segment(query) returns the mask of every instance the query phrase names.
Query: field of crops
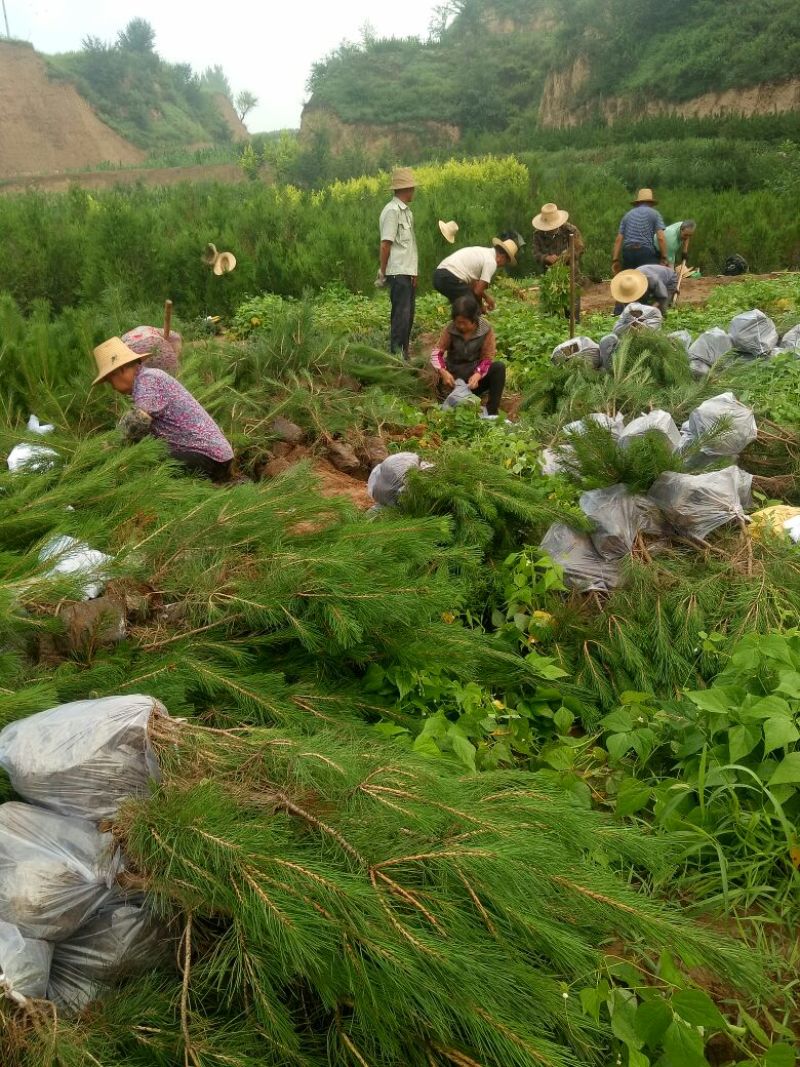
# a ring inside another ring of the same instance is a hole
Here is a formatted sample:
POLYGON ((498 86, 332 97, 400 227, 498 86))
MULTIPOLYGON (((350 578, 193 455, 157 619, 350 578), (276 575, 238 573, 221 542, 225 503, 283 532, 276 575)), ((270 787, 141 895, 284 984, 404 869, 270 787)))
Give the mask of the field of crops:
MULTIPOLYGON (((620 483, 639 494, 698 458, 672 453, 651 434, 625 452, 599 429, 570 440, 573 460, 556 476, 542 473, 543 450, 564 447, 566 425, 598 411, 627 420, 663 408, 680 425, 703 402, 729 390, 754 412, 759 435, 737 459, 754 478, 753 506, 800 505, 800 361, 791 353, 749 361, 722 358, 703 379, 692 378, 682 346, 649 332, 621 343, 609 373, 549 360, 566 329, 511 278, 498 283, 494 322, 514 417, 485 422, 472 407, 440 411, 426 369, 431 338, 448 319, 439 296, 421 293, 411 368, 385 354, 388 298, 371 290, 374 210, 384 195, 379 179, 364 179, 306 196, 294 190, 192 190, 21 198, 0 205, 11 245, 21 250, 0 302, 0 453, 44 440, 24 428, 31 413, 56 428, 44 443, 57 454, 46 470, 0 473, 0 727, 65 701, 140 693, 158 698, 175 720, 153 738, 163 777, 148 796, 126 803, 111 822, 137 894, 144 894, 170 933, 173 959, 103 995, 78 1015, 0 999, 2 1067, 324 1067, 724 1067, 790 1067, 796 1062, 800 773, 800 547, 733 521, 694 541, 637 539, 609 590, 579 592, 539 545, 554 522, 587 531, 581 494, 620 483), (242 481, 222 489, 182 476, 154 439, 125 447, 115 427, 126 401, 104 388, 89 389, 92 345, 158 316, 168 288, 186 341, 179 375, 233 441, 242 481), (56 536, 71 536, 110 556, 106 598, 116 626, 75 624, 80 578, 53 574, 40 550, 56 536), (415 450, 434 466, 412 474, 397 507, 368 514, 356 505, 376 456, 415 450), (192 263, 209 237, 238 253, 241 271, 216 279, 192 263), (202 315, 220 310, 226 334, 212 337, 202 315), (300 428, 300 442, 287 443, 278 416, 300 428)), ((510 158, 425 171, 418 213, 423 257, 436 258, 435 218, 455 216, 480 241, 530 211, 529 171, 510 158)), ((760 307, 784 335, 800 318, 800 275, 719 287, 707 305, 670 311, 667 329, 698 333, 760 307)), ((609 332, 613 318, 594 314, 580 328, 595 339, 609 332)), ((730 427, 719 424, 699 444, 710 455, 730 427)), ((0 770, 0 800, 14 799, 12 784, 0 770)), ((731 464, 721 449, 709 469, 731 464)))

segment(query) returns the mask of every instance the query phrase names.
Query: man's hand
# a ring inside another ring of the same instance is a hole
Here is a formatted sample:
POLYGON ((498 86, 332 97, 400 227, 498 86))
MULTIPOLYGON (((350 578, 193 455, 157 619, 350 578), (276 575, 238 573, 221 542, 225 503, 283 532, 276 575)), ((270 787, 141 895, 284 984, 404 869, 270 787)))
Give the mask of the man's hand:
POLYGON ((451 389, 455 387, 455 380, 453 376, 450 372, 445 369, 441 369, 439 373, 445 386, 451 389))
POLYGON ((376 288, 382 288, 386 286, 387 282, 386 277, 383 271, 379 267, 374 284, 376 288))
POLYGON ((614 275, 618 274, 621 270, 621 263, 617 260, 612 261, 612 272, 614 275))
POLYGON ((488 294, 484 294, 483 299, 483 305, 485 310, 489 311, 493 311, 496 307, 496 303, 494 299, 488 294))
POLYGON ((552 265, 559 261, 560 256, 553 254, 549 254, 544 257, 544 262, 548 265, 552 265))
POLYGON ((130 409, 124 413, 116 426, 125 442, 130 443, 135 443, 145 438, 149 433, 152 420, 148 414, 138 409, 130 409))
POLYGON ((417 288, 418 280, 418 276, 412 276, 412 286, 415 290, 417 288))
POLYGON ((476 371, 469 379, 467 383, 470 389, 476 389, 481 379, 481 375, 476 371))

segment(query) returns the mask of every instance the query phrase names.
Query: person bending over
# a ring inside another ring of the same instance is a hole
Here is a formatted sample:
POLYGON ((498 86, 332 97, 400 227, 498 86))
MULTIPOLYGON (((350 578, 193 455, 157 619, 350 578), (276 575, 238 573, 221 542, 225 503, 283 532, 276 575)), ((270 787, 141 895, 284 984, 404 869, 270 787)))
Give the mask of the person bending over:
POLYGON ((225 482, 230 479, 233 451, 229 443, 213 419, 181 383, 162 370, 142 366, 143 357, 126 346, 120 338, 114 337, 94 349, 98 373, 93 383, 107 382, 119 393, 131 396, 134 406, 120 420, 120 430, 127 441, 137 441, 150 434, 164 441, 172 457, 189 470, 200 474, 216 482, 225 482))
POLYGON ((486 311, 495 309, 495 301, 487 291, 498 268, 516 266, 518 249, 516 242, 510 239, 493 238, 493 247, 470 246, 458 250, 441 261, 433 274, 433 288, 452 302, 459 297, 471 294, 486 311))
POLYGON ((463 380, 477 397, 487 393, 486 414, 496 418, 504 386, 506 372, 504 363, 495 360, 496 344, 494 331, 485 318, 481 316, 479 304, 473 295, 468 294, 456 298, 451 305, 452 322, 442 331, 437 347, 431 354, 431 364, 438 373, 441 385, 449 390, 454 387, 457 379, 463 380))

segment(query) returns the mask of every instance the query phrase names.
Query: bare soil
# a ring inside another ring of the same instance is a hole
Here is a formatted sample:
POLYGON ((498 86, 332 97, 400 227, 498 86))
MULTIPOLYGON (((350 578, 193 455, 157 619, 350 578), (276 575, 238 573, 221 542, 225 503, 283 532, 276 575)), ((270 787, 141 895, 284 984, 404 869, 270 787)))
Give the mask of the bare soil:
POLYGON ((125 140, 103 123, 87 102, 69 82, 49 79, 46 63, 33 49, 22 45, 0 43, 0 178, 87 168, 105 161, 126 165, 137 164, 144 160, 145 153, 125 140))
POLYGON ((0 194, 17 193, 34 188, 54 192, 65 192, 73 183, 88 189, 107 189, 115 186, 142 183, 146 185, 159 186, 178 184, 182 182, 215 182, 238 183, 245 181, 246 177, 240 167, 231 163, 158 168, 142 167, 120 170, 94 171, 35 176, 0 183, 0 194))
MULTIPOLYGON (((678 305, 700 305, 706 303, 712 291, 719 286, 734 285, 745 281, 774 279, 782 277, 784 272, 775 272, 767 274, 746 274, 738 276, 708 276, 697 278, 687 278, 682 285, 678 305)), ((598 283, 588 283, 582 287, 581 306, 583 312, 602 311, 613 311, 614 301, 610 294, 608 281, 598 283)))

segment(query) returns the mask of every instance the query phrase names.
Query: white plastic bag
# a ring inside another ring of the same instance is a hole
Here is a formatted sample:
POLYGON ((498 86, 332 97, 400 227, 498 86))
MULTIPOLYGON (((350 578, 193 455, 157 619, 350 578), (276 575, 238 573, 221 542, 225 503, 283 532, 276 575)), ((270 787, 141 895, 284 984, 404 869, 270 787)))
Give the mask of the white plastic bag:
POLYGON ((585 419, 573 421, 564 427, 564 433, 569 435, 586 433, 586 421, 590 420, 608 429, 615 440, 619 438, 624 428, 624 416, 620 413, 610 416, 602 412, 596 412, 588 414, 585 419))
POLYGON ((604 560, 596 550, 591 540, 587 534, 576 532, 563 523, 554 523, 545 534, 540 546, 542 551, 563 568, 565 581, 571 588, 584 592, 593 591, 608 592, 619 583, 619 570, 616 563, 604 560))
POLYGON ((89 821, 65 817, 24 803, 8 802, 0 806, 0 916, 18 927, 23 937, 53 941, 64 940, 103 904, 118 895, 113 883, 122 869, 122 859, 111 834, 99 832, 89 821))
POLYGON ((445 410, 467 403, 480 404, 480 398, 474 394, 464 380, 459 378, 455 380, 454 387, 442 403, 440 409, 445 410))
POLYGON ((663 317, 660 308, 634 302, 627 305, 620 314, 613 328, 613 333, 620 337, 632 329, 639 329, 660 330, 663 322, 663 317))
POLYGON ((674 451, 680 447, 681 443, 680 433, 672 417, 668 412, 658 409, 643 415, 631 421, 622 431, 619 437, 619 443, 621 447, 626 447, 635 439, 653 431, 659 432, 665 436, 674 451))
POLYGON ((55 427, 50 424, 41 424, 37 416, 31 413, 27 425, 27 431, 43 436, 46 435, 54 431, 55 427))
POLYGON ((648 495, 657 505, 666 519, 675 529, 688 536, 704 539, 715 529, 730 522, 747 520, 745 509, 752 505, 751 488, 753 476, 733 465, 725 469, 696 475, 665 472, 651 486, 648 495))
POLYGON ((27 999, 45 999, 53 952, 53 945, 42 940, 24 938, 17 927, 10 923, 0 921, 0 993, 4 993, 17 1003, 23 1004, 27 999))
POLYGON ((106 906, 69 938, 55 946, 46 997, 62 1009, 78 1012, 104 991, 113 982, 142 973, 162 963, 170 951, 170 943, 165 929, 146 907, 136 904, 121 903, 106 906))
POLYGON ((112 557, 91 548, 83 542, 69 536, 59 536, 53 538, 44 545, 39 553, 39 560, 44 561, 54 560, 54 564, 48 572, 49 576, 76 574, 84 575, 86 579, 81 585, 83 601, 87 601, 101 596, 105 588, 107 578, 103 575, 107 569, 106 565, 111 562, 112 557))
POLYGON ((52 467, 59 455, 57 451, 48 447, 21 443, 14 446, 7 458, 7 464, 10 472, 41 472, 52 467))
POLYGON ((423 469, 432 468, 432 464, 421 461, 418 454, 411 452, 402 452, 391 455, 375 466, 370 474, 367 484, 368 495, 380 506, 391 506, 396 504, 400 495, 406 487, 406 478, 409 470, 416 468, 423 469))
POLYGON ((624 484, 584 492, 579 499, 580 508, 595 525, 589 537, 597 553, 606 561, 618 560, 630 552, 638 534, 644 532, 657 535, 662 532, 663 523, 656 507, 646 496, 631 494, 624 484))
POLYGON ((600 349, 598 343, 588 337, 580 336, 563 342, 555 347, 551 356, 552 363, 558 365, 577 359, 581 359, 590 367, 597 369, 601 366, 600 349))
POLYGON ((613 332, 603 336, 599 342, 599 351, 600 365, 604 370, 611 371, 613 364, 613 356, 620 342, 619 336, 613 332))
POLYGON ((786 351, 793 350, 800 350, 800 324, 792 327, 781 336, 780 341, 781 349, 786 351))
POLYGON ((718 457, 737 457, 757 436, 756 421, 752 410, 739 402, 732 392, 725 392, 704 402, 690 414, 689 418, 681 427, 683 448, 712 431, 716 423, 723 418, 729 423, 729 429, 718 434, 701 448, 701 455, 712 459, 718 457))
POLYGON ((756 309, 735 316, 730 322, 729 333, 733 348, 740 354, 753 358, 764 358, 770 356, 778 343, 778 333, 774 323, 764 312, 756 309))
POLYGON ((145 795, 150 781, 159 779, 159 767, 148 740, 148 728, 153 716, 168 717, 165 707, 153 697, 135 694, 68 703, 11 723, 0 732, 0 764, 7 772, 15 791, 26 800, 64 815, 96 821, 115 816, 122 801, 128 797, 145 795))
POLYGON ((689 348, 690 365, 694 373, 701 375, 707 374, 709 370, 719 359, 734 347, 728 333, 718 327, 714 327, 702 333, 698 337, 689 348))
POLYGON ((672 332, 667 335, 670 339, 677 341, 685 348, 688 353, 693 342, 691 333, 687 330, 678 330, 672 332))

